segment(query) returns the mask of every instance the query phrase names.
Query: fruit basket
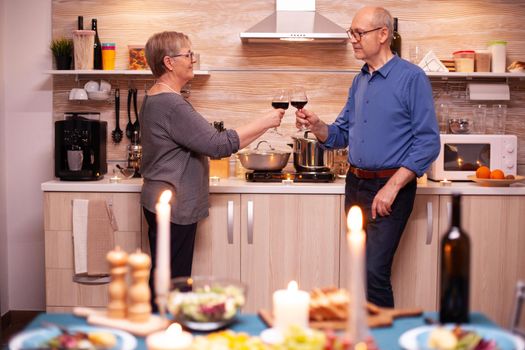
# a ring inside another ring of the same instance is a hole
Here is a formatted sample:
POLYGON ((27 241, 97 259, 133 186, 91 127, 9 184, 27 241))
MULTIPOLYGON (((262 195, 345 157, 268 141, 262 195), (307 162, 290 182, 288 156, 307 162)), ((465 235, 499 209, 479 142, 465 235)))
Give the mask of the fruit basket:
POLYGON ((200 331, 210 331, 219 329, 225 327, 233 322, 241 307, 245 304, 246 296, 246 286, 238 281, 220 278, 201 276, 183 277, 172 279, 168 302, 168 308, 177 322, 190 329, 200 331))

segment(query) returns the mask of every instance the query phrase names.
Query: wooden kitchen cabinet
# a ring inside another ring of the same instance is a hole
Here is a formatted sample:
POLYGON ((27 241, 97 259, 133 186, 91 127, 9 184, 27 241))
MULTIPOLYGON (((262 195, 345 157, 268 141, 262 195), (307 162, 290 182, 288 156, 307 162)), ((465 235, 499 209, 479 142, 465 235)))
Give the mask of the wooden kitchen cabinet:
POLYGON ((392 270, 392 282, 394 293, 395 306, 399 308, 412 308, 417 307, 427 311, 437 311, 437 276, 438 270, 437 261, 439 246, 439 195, 417 195, 412 212, 395 255, 392 270))
MULTIPOLYGON (((437 278, 438 228, 439 195, 417 195, 412 212, 395 255, 392 270, 392 282, 394 294, 395 306, 399 308, 410 308, 419 307, 428 311, 437 310, 437 298, 436 294, 437 278)), ((341 236, 341 279, 341 288, 348 288, 348 270, 347 266, 348 250, 346 244, 346 219, 343 212, 341 224, 342 229, 341 236)), ((340 206, 344 209, 344 195, 340 206)))
MULTIPOLYGON (((525 279, 525 196, 462 196, 462 210, 461 225, 468 234, 471 242, 471 261, 470 310, 482 312, 501 326, 508 327, 510 321, 515 295, 515 287, 518 279, 525 279)), ((449 225, 451 202, 451 196, 441 196, 440 205, 440 218, 441 236, 446 232, 449 225)))
POLYGON ((239 279, 248 286, 247 305, 243 308, 243 312, 255 312, 262 307, 271 311, 273 290, 286 288, 289 281, 296 280, 302 290, 307 290, 321 286, 337 286, 339 277, 339 243, 340 195, 297 195, 251 194, 234 195, 224 194, 211 194, 210 199, 210 216, 199 223, 192 272, 195 276, 201 274, 239 279))
POLYGON ((142 213, 140 205, 140 193, 112 193, 106 192, 102 193, 86 192, 44 192, 45 254, 46 292, 46 312, 64 312, 71 311, 74 306, 105 307, 107 303, 107 284, 92 285, 88 284, 73 282, 74 270, 74 263, 72 229, 72 199, 104 199, 110 203, 118 225, 119 230, 115 232, 115 243, 130 253, 148 243, 141 240, 141 221, 142 213))
POLYGON ((209 217, 203 220, 198 223, 194 253, 192 271, 192 275, 196 276, 199 275, 229 278, 236 280, 240 280, 241 275, 240 270, 240 198, 240 194, 211 194, 209 198, 210 202, 209 217))

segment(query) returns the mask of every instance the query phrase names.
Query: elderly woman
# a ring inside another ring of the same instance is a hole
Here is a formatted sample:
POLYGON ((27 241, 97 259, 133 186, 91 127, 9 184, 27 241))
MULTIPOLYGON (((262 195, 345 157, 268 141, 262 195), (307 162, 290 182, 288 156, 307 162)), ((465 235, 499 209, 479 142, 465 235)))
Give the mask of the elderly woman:
POLYGON ((284 113, 283 109, 277 109, 240 127, 219 132, 180 95, 181 88, 194 77, 193 69, 194 57, 188 36, 180 32, 168 31, 155 34, 146 42, 146 59, 157 81, 146 94, 140 113, 142 156, 141 173, 144 179, 141 197, 141 203, 149 227, 148 232, 153 264, 155 269, 156 241, 156 226, 155 205, 162 191, 169 189, 174 193, 171 215, 171 277, 186 276, 191 275, 192 262, 197 222, 208 216, 209 171, 208 157, 226 157, 246 146, 271 128, 279 126, 284 113))

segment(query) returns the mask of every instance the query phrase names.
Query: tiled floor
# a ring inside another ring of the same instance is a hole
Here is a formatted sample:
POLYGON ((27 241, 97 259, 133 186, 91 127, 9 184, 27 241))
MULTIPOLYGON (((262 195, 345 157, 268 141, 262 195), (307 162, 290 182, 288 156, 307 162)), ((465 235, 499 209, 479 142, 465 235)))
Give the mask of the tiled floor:
POLYGON ((15 334, 19 332, 37 316, 41 312, 37 311, 11 311, 9 316, 10 320, 6 328, 2 328, 1 332, 0 343, 0 349, 7 349, 7 345, 11 337, 15 334))

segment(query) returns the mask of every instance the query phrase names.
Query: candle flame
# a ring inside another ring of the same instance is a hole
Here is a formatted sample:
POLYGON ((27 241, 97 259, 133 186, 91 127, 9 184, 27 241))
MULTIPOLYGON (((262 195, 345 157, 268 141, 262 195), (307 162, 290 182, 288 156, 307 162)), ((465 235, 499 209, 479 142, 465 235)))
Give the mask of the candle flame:
POLYGON ((352 206, 350 210, 349 211, 347 218, 347 226, 349 231, 353 231, 357 232, 362 230, 363 224, 363 220, 362 213, 361 209, 357 206, 352 206))
POLYGON ((167 334, 168 334, 171 336, 176 336, 182 334, 182 329, 181 325, 177 323, 173 323, 167 328, 166 333, 167 334))
POLYGON ((367 350, 368 348, 366 344, 367 343, 361 342, 360 342, 356 344, 354 349, 357 350, 367 350))
POLYGON ((170 201, 172 196, 172 192, 170 190, 167 190, 163 191, 159 199, 159 202, 163 204, 168 204, 170 201))
POLYGON ((298 285, 296 281, 293 280, 289 282, 287 289, 289 291, 297 291, 298 289, 298 285))

